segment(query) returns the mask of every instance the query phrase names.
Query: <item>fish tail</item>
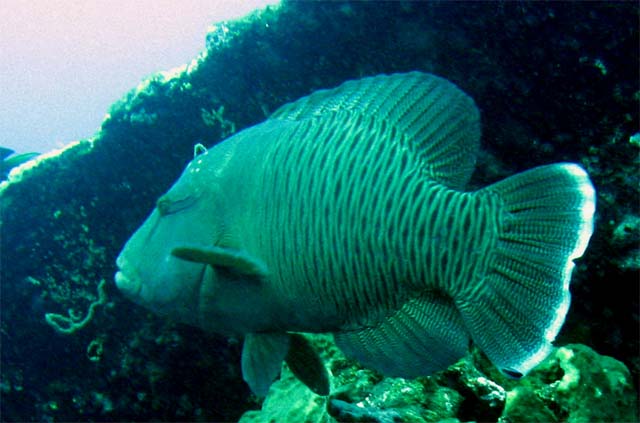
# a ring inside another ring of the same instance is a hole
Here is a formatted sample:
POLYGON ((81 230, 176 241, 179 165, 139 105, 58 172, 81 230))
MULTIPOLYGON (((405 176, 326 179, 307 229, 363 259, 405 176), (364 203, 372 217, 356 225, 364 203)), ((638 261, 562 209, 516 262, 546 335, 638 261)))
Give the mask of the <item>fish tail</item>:
POLYGON ((583 255, 593 230, 593 217, 595 210, 595 191, 585 171, 577 164, 562 163, 535 168, 508 178, 479 191, 497 197, 500 205, 497 241, 487 271, 473 294, 456 299, 456 304, 474 341, 503 373, 513 377, 521 377, 546 357, 564 321, 570 302, 569 283, 575 259, 583 255))

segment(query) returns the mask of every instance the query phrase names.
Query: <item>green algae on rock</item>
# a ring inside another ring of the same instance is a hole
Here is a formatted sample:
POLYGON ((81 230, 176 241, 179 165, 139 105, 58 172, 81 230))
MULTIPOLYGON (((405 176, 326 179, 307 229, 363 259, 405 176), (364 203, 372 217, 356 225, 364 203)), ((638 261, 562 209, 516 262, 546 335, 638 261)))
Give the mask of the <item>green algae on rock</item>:
POLYGON ((506 378, 494 370, 486 375, 478 370, 475 362, 487 360, 475 354, 470 354, 448 369, 433 376, 411 380, 396 378, 380 378, 343 356, 326 336, 310 337, 328 362, 334 376, 333 394, 327 399, 314 394, 299 382, 284 365, 281 379, 273 384, 260 411, 249 411, 241 418, 240 423, 261 422, 306 421, 315 423, 372 421, 377 422, 397 421, 419 423, 447 421, 452 422, 478 420, 504 423, 527 422, 554 422, 637 421, 637 404, 629 370, 620 362, 610 357, 599 355, 586 345, 574 344, 554 349, 550 356, 526 377, 518 381, 506 378))
POLYGON ((558 421, 577 422, 614 421, 622 422, 637 421, 637 402, 630 373, 624 364, 619 361, 607 356, 600 355, 587 346, 578 344, 571 344, 556 349, 540 366, 508 393, 505 409, 500 421, 505 422, 529 421, 536 422, 558 421))

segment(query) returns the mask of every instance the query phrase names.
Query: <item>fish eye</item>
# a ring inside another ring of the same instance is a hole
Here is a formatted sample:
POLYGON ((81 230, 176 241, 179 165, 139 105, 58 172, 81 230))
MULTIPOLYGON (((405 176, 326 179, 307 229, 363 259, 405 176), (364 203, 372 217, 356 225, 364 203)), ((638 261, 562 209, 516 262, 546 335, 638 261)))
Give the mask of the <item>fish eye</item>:
POLYGON ((165 196, 163 196, 158 199, 156 203, 156 207, 161 216, 165 215, 170 214, 170 200, 165 196))
POLYGON ((169 195, 165 194, 158 199, 156 203, 156 207, 160 215, 163 216, 171 214, 176 213, 183 210, 188 208, 195 203, 195 197, 189 196, 183 198, 177 199, 171 199, 169 195))

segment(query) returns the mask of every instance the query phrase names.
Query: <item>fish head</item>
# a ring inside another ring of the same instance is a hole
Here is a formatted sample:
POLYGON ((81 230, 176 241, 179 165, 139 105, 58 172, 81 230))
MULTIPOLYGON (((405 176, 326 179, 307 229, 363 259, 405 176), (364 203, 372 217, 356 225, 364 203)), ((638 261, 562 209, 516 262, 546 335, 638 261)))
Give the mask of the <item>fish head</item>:
POLYGON ((198 324, 198 306, 201 300, 202 285, 207 285, 209 295, 215 295, 216 273, 204 263, 185 260, 174 255, 173 250, 188 245, 215 246, 223 236, 224 231, 222 207, 217 207, 220 203, 220 178, 216 176, 215 163, 204 153, 194 158, 171 189, 157 200, 155 207, 146 220, 129 239, 117 259, 118 271, 115 276, 116 285, 126 297, 158 314, 191 324, 198 324))

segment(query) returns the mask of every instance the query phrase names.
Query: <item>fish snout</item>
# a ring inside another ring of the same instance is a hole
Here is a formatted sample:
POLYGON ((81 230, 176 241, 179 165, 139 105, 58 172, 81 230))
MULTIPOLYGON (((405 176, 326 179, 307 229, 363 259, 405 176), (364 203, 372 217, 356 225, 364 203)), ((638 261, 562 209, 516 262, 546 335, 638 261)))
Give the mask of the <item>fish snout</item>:
POLYGON ((116 262, 118 269, 115 275, 115 282, 118 289, 127 297, 133 300, 139 297, 141 288, 141 280, 130 272, 126 265, 126 261, 122 255, 120 255, 116 262))

